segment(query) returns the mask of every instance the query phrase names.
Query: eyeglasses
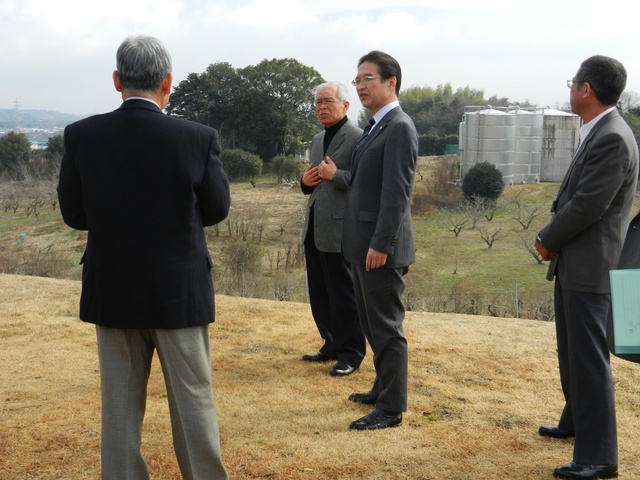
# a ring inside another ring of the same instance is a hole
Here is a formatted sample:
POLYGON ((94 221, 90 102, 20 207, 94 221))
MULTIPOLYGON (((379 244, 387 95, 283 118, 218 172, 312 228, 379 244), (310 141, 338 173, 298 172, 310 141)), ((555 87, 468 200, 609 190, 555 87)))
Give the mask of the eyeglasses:
POLYGON ((574 84, 574 80, 573 79, 569 79, 568 81, 567 79, 567 86, 570 90, 572 88, 574 84))
POLYGON ((315 105, 318 107, 324 105, 330 106, 339 101, 331 97, 327 97, 325 98, 320 98, 315 101, 315 105))
POLYGON ((356 78, 350 83, 354 86, 358 86, 361 83, 368 84, 371 80, 382 78, 379 76, 366 76, 362 78, 356 78))

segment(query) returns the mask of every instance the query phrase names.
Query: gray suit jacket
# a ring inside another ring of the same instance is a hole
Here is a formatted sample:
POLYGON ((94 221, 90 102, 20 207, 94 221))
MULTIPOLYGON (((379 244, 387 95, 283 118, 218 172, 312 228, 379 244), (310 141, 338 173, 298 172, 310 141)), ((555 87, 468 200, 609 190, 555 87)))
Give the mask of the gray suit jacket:
POLYGON ((610 293, 609 271, 617 265, 634 197, 638 172, 638 150, 636 141, 629 127, 616 110, 612 111, 597 123, 582 143, 561 185, 552 209, 554 213, 551 220, 539 233, 543 244, 549 250, 559 250, 558 256, 550 263, 547 277, 550 281, 556 274, 563 287, 570 290, 595 293, 610 293))
MULTIPOLYGON (((315 245, 318 250, 324 252, 339 253, 341 249, 343 211, 350 174, 349 169, 353 151, 362 134, 362 130, 348 121, 338 131, 328 147, 326 155, 330 157, 338 169, 332 182, 324 179, 318 186, 309 188, 302 185, 302 192, 310 195, 308 202, 302 236, 303 245, 309 230, 310 208, 314 210, 314 223, 313 227, 315 245)), ((325 131, 314 136, 312 142, 310 160, 312 164, 317 166, 324 158, 323 147, 325 131)))
POLYGON ((411 195, 418 152, 418 136, 412 121, 399 107, 390 111, 373 128, 364 142, 354 153, 351 170, 351 178, 346 202, 343 229, 343 254, 348 261, 364 267, 369 247, 388 254, 385 268, 405 267, 415 262, 415 252, 411 213, 411 195))

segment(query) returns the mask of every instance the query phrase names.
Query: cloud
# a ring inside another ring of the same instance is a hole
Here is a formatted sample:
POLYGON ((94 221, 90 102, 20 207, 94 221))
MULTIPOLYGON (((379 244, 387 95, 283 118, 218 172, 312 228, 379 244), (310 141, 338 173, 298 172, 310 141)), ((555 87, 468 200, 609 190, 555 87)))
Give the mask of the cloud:
POLYGON ((313 24, 316 20, 314 11, 302 2, 295 0, 257 0, 236 9, 228 16, 237 25, 255 28, 261 30, 277 30, 294 26, 313 24))
POLYGON ((80 0, 0 0, 0 42, 3 48, 3 74, 0 78, 0 108, 11 108, 17 98, 25 108, 45 108, 71 113, 109 110, 120 103, 109 78, 115 65, 115 49, 126 35, 144 33, 162 38, 173 56, 176 85, 191 72, 202 73, 210 63, 228 62, 236 68, 257 64, 264 58, 294 58, 320 72, 325 77, 347 83, 353 76, 358 57, 375 48, 394 55, 402 64, 405 86, 434 86, 450 82, 454 88, 468 86, 517 101, 526 99, 543 104, 566 100, 564 81, 572 76, 582 59, 597 53, 621 59, 629 73, 628 89, 640 91, 640 60, 636 54, 635 21, 625 0, 609 0, 604 11, 597 0, 539 0, 535 2, 524 0, 372 0, 326 0, 322 2, 310 0, 111 0, 107 2, 80 0))

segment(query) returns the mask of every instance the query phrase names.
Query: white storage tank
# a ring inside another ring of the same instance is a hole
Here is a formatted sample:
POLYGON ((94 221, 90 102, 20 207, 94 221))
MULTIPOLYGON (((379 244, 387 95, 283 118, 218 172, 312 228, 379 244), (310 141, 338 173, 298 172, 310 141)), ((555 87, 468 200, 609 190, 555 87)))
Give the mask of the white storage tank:
POLYGON ((540 180, 546 182, 560 182, 564 177, 579 143, 579 131, 581 124, 581 120, 579 116, 568 112, 547 108, 543 109, 544 123, 544 135, 542 149, 541 174, 540 180))
POLYGON ((514 127, 514 117, 502 109, 495 109, 490 106, 471 112, 465 112, 462 131, 460 138, 465 140, 461 142, 461 177, 474 165, 481 162, 487 162, 495 165, 502 174, 506 183, 511 182, 511 172, 513 164, 512 157, 514 149, 515 137, 513 133, 514 127))
POLYGON ((506 185, 517 183, 536 183, 540 181, 552 182, 561 181, 570 163, 577 144, 580 119, 577 115, 547 108, 487 107, 466 107, 464 116, 459 128, 461 178, 474 165, 480 162, 487 162, 495 165, 502 174, 506 185))

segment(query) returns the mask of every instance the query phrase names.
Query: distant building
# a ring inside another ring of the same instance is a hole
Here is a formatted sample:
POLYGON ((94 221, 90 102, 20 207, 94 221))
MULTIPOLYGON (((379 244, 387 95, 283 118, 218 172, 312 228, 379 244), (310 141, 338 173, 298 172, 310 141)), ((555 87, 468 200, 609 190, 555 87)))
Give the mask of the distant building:
POLYGON ((568 112, 547 108, 487 107, 465 107, 464 117, 459 127, 459 146, 461 177, 475 164, 485 162, 495 165, 502 174, 506 185, 545 182, 560 182, 564 176, 579 142, 580 117, 568 112))

